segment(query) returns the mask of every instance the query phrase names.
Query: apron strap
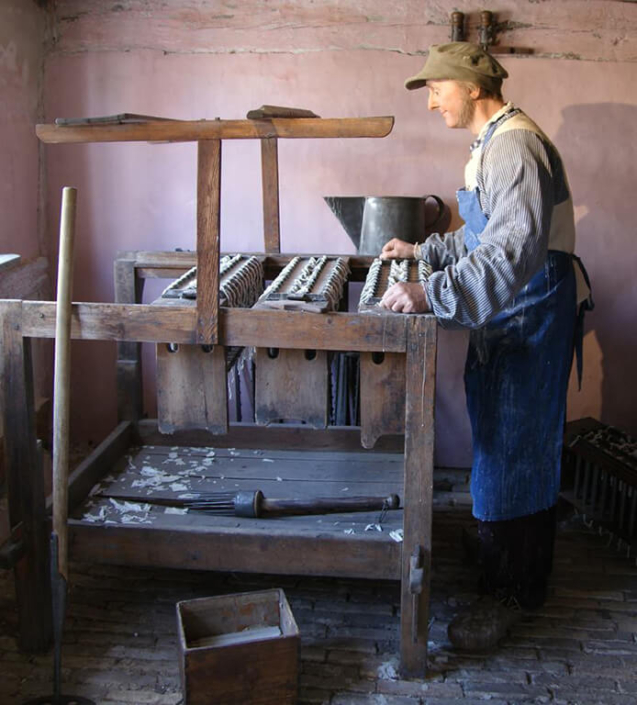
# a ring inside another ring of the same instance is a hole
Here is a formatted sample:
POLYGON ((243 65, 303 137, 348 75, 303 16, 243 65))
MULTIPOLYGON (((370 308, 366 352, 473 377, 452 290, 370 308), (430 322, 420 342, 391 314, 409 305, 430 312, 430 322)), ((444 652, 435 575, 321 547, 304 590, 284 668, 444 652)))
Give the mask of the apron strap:
POLYGON ((579 268, 589 289, 589 296, 579 305, 578 309, 575 329, 574 342, 577 368, 578 382, 578 387, 581 392, 582 375, 583 371, 583 346, 584 322, 585 312, 593 310, 595 305, 592 296, 592 291, 589 276, 581 259, 573 253, 572 258, 579 268))

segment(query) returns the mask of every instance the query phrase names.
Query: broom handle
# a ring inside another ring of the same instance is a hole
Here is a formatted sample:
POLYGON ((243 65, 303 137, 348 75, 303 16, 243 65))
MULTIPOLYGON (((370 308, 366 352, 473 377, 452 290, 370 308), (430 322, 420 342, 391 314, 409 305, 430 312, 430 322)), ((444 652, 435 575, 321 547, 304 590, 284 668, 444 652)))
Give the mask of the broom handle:
POLYGON ((54 382, 53 445, 53 533, 58 537, 58 572, 68 581, 67 528, 68 500, 68 488, 70 393, 70 347, 71 315, 71 293, 73 273, 73 247, 75 228, 77 189, 65 186, 62 193, 57 289, 54 382))
POLYGON ((397 509, 399 505, 399 499, 397 495, 390 495, 386 497, 370 497, 366 496, 345 498, 315 498, 306 500, 288 499, 272 499, 262 498, 257 507, 257 516, 279 515, 284 516, 337 513, 346 512, 369 511, 386 509, 397 509))

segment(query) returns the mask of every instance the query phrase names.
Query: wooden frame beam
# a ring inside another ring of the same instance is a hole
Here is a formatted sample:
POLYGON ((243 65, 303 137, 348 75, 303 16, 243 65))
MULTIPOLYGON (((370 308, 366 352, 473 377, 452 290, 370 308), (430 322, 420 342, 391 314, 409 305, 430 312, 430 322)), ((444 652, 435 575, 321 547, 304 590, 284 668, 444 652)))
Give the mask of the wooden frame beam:
MULTIPOLYGON (((220 328, 219 343, 228 346, 253 346, 282 348, 399 352, 406 351, 407 316, 336 313, 326 314, 229 308, 221 308, 219 312, 220 328)), ((193 307, 167 306, 140 304, 75 303, 72 307, 72 339, 152 342, 159 343, 198 344, 196 329, 197 310, 193 307)), ((53 338, 55 333, 55 318, 56 306, 55 302, 24 301, 17 304, 22 306, 23 336, 39 338, 53 338)))
POLYGON ((278 147, 277 138, 265 138, 261 140, 262 186, 264 233, 264 248, 266 253, 280 253, 280 217, 279 194, 278 147))
POLYGON ((196 302, 197 316, 197 343, 211 345, 218 342, 219 326, 219 277, 221 169, 221 140, 211 140, 198 142, 197 194, 197 298, 196 302))
POLYGON ((54 144, 139 141, 160 142, 178 142, 222 139, 287 138, 381 138, 387 136, 393 128, 394 120, 392 116, 362 118, 277 118, 257 120, 205 120, 191 121, 167 120, 122 124, 68 125, 42 124, 36 125, 36 134, 42 142, 54 144))

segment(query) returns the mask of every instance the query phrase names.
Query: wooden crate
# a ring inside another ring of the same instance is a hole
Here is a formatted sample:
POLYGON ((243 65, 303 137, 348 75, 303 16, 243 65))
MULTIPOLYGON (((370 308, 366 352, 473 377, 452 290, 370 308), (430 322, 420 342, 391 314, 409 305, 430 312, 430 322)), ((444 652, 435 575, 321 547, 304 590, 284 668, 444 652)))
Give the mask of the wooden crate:
POLYGON ((282 589, 208 597, 179 602, 177 608, 181 679, 185 705, 243 705, 250 703, 257 705, 292 705, 297 702, 300 637, 298 628, 282 589))

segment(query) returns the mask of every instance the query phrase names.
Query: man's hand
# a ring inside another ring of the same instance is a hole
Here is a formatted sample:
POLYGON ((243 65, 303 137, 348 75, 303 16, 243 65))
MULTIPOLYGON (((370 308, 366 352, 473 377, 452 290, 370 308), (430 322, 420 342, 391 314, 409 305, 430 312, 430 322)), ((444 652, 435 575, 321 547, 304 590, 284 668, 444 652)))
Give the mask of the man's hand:
POLYGON ((427 298, 425 290, 421 284, 417 283, 413 283, 399 282, 388 288, 379 303, 380 306, 394 312, 411 313, 424 313, 431 310, 427 298))
POLYGON ((414 244, 403 241, 397 238, 393 238, 384 245, 380 255, 380 259, 414 259, 414 244))

